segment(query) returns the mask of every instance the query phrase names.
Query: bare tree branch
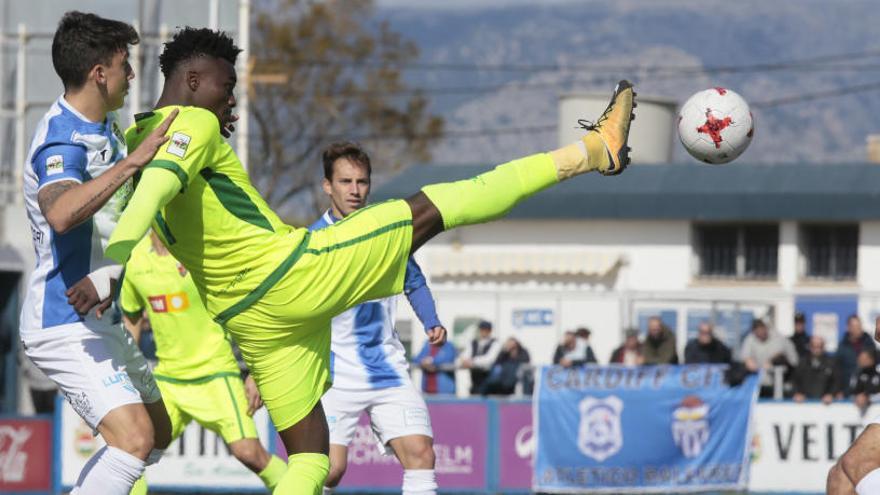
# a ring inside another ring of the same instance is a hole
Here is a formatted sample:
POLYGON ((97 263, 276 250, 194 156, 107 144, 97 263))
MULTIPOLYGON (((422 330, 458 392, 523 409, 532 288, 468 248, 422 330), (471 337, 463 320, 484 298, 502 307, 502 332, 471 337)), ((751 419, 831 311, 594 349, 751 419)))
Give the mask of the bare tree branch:
POLYGON ((387 22, 375 23, 370 0, 329 0, 322 2, 303 0, 279 0, 270 11, 258 12, 252 48, 256 60, 254 65, 256 74, 281 74, 287 79, 284 85, 255 87, 252 108, 258 139, 253 140, 252 156, 258 157, 250 172, 272 207, 301 205, 313 211, 279 211, 285 217, 308 218, 319 212, 324 200, 320 186, 321 180, 319 150, 341 136, 364 135, 401 135, 399 140, 367 140, 364 144, 373 156, 374 169, 383 172, 400 169, 407 164, 429 160, 432 146, 443 133, 443 119, 430 113, 425 95, 408 87, 402 76, 401 66, 418 58, 417 46, 391 28, 387 22), (390 92, 409 91, 407 97, 393 97, 390 92), (321 64, 302 64, 301 60, 322 60, 321 64))

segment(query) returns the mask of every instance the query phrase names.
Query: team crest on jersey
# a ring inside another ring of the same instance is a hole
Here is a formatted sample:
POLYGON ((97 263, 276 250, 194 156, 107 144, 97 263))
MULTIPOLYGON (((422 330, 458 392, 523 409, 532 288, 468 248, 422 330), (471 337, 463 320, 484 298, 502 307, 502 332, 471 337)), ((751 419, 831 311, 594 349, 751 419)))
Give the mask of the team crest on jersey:
POLYGON ((153 296, 148 297, 153 312, 157 313, 178 312, 186 310, 190 305, 187 294, 183 291, 178 293, 153 296))
POLYGON ((679 447, 686 458, 693 458, 699 456, 709 439, 710 431, 708 418, 709 406, 696 396, 687 396, 673 412, 672 433, 675 444, 679 447))
POLYGON ((46 175, 50 176, 62 173, 64 169, 64 161, 62 155, 51 155, 46 160, 46 175))
POLYGON ((579 403, 580 415, 581 414, 578 438, 578 448, 584 455, 601 462, 619 452, 623 445, 623 440, 621 424, 621 414, 623 407, 623 401, 614 395, 603 399, 588 397, 579 403))
POLYGON ((172 135, 166 150, 169 154, 172 154, 181 158, 184 158, 189 144, 191 140, 191 136, 178 132, 172 133, 172 135))

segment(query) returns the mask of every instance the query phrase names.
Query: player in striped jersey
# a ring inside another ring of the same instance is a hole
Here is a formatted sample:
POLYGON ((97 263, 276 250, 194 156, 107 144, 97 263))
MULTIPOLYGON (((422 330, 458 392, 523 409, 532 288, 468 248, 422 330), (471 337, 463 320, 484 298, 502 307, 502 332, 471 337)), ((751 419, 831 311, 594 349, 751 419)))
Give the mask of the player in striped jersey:
POLYGON ((38 124, 24 168, 24 198, 36 255, 36 266, 31 274, 21 312, 20 337, 26 354, 58 387, 76 412, 108 443, 87 462, 73 489, 73 493, 125 495, 149 463, 157 462, 169 440, 169 421, 157 387, 142 355, 122 327, 108 316, 100 318, 111 303, 111 287, 122 268, 102 253, 133 188, 131 178, 152 159, 158 147, 168 139, 164 135, 173 116, 156 127, 137 150, 129 155, 114 111, 122 106, 129 82, 134 76, 128 61, 128 46, 138 42, 138 35, 130 25, 89 14, 68 11, 61 20, 52 41, 52 61, 65 89, 38 124))
MULTIPOLYGON (((396 309, 396 296, 363 303, 333 318, 331 338, 331 374, 333 385, 321 399, 330 431, 330 469, 325 486, 332 489, 340 482, 346 470, 348 446, 352 441, 360 414, 365 411, 369 414, 373 430, 380 443, 395 454, 404 468, 402 491, 404 495, 428 495, 436 492, 432 432, 427 406, 410 379, 405 351, 394 328, 396 309)), ((322 156, 324 174, 323 189, 330 199, 331 206, 309 229, 316 230, 330 226, 366 205, 371 183, 371 163, 368 154, 354 143, 336 143, 325 149, 322 156)), ((447 332, 438 319, 433 298, 417 263, 409 257, 403 290, 432 344, 443 345, 447 332)))

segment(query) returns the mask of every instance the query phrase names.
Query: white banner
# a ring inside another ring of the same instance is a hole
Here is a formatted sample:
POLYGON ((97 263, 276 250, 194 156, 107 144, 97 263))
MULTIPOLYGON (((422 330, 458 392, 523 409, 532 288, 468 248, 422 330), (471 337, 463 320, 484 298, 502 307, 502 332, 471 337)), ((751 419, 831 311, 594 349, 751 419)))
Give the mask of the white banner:
MULTIPOLYGON (((264 493, 265 487, 258 477, 229 454, 223 440, 193 421, 186 429, 180 438, 170 445, 160 463, 147 468, 146 476, 150 489, 195 488, 219 488, 226 489, 235 488, 264 493)), ((104 443, 101 437, 94 437, 90 429, 64 400, 60 427, 62 484, 66 487, 73 486, 84 464, 104 443)), ((254 416, 258 433, 264 446, 269 447, 269 419, 265 408, 261 408, 254 416)))
POLYGON ((775 491, 824 493, 828 471, 868 423, 880 413, 880 407, 874 406, 863 417, 853 403, 835 403, 827 406, 820 403, 810 403, 800 404, 787 402, 783 403, 759 403, 755 409, 752 463, 749 491, 775 491))

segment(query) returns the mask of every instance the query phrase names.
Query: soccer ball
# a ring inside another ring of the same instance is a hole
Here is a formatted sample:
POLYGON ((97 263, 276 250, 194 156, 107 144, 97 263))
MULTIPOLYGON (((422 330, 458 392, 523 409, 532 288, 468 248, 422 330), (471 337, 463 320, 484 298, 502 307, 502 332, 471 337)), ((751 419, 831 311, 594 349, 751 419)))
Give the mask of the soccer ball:
POLYGON ((724 88, 718 87, 698 92, 689 98, 680 109, 678 120, 679 137, 686 150, 695 158, 706 163, 715 164, 727 163, 740 155, 750 144, 754 131, 753 117, 746 101, 737 92, 724 88))

